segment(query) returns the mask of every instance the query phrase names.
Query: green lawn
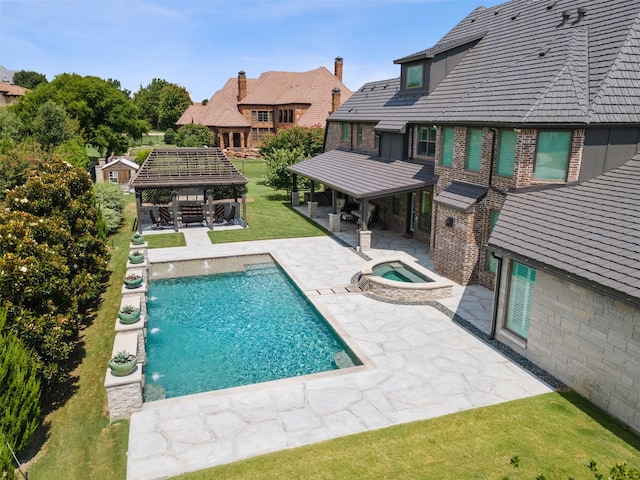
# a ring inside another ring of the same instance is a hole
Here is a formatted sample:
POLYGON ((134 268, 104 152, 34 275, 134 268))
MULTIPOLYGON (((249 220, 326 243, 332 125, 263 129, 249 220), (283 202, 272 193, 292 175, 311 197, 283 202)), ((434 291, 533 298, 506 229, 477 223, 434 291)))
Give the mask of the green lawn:
POLYGON ((182 246, 186 246, 186 242, 184 234, 180 232, 174 232, 170 233, 166 233, 149 235, 145 235, 145 239, 148 245, 149 249, 155 248, 178 247, 182 246))
MULTIPOLYGON (((640 436, 630 433, 607 415, 573 393, 554 393, 546 395, 347 437, 251 459, 179 477, 186 480, 211 479, 325 479, 329 478, 396 479, 533 479, 542 474, 547 480, 588 479, 595 478, 586 466, 592 459, 596 460, 606 479, 606 469, 621 460, 640 467, 640 436), (510 465, 512 458, 518 467, 510 465)), ((135 209, 133 196, 127 196, 127 221, 123 229, 109 240, 111 282, 91 323, 83 332, 83 360, 75 373, 76 379, 68 399, 46 417, 45 427, 39 434, 44 439, 35 458, 29 465, 29 480, 79 479, 86 480, 125 480, 129 421, 109 422, 103 381, 114 338, 114 323, 120 303, 122 279, 124 275, 135 209)), ((303 232, 294 236, 326 234, 289 208, 284 194, 254 182, 262 177, 262 162, 244 161, 245 174, 251 179, 248 196, 254 199, 249 215, 250 228, 241 231, 213 232, 214 241, 221 241, 225 235, 232 241, 289 236, 290 231, 303 232)), ((184 238, 174 232, 160 235, 148 235, 147 240, 155 247, 183 244, 184 238)))
POLYGON ((587 466, 592 459, 596 461, 600 472, 605 473, 617 462, 626 461, 629 465, 640 466, 640 437, 631 434, 608 416, 574 393, 553 393, 499 405, 467 411, 426 421, 416 422, 337 439, 295 449, 283 451, 177 477, 181 480, 282 479, 324 480, 329 479, 512 479, 537 479, 539 474, 548 480, 595 478, 587 466))

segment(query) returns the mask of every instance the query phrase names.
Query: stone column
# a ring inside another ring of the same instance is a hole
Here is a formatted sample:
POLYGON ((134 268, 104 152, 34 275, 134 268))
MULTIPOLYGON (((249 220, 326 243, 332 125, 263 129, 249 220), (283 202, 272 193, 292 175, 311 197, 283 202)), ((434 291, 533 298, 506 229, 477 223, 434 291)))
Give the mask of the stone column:
POLYGON ((311 218, 317 218, 318 216, 318 202, 313 201, 309 201, 308 204, 308 216, 311 218))
POLYGON ((300 205, 300 195, 299 191, 296 191, 291 193, 291 203, 293 207, 296 207, 300 205))
POLYGON ((372 232, 368 230, 358 230, 358 244, 360 248, 360 252, 361 251, 371 250, 371 238, 372 232))
POLYGON ((334 232, 340 232, 340 214, 334 213, 330 213, 328 214, 329 220, 329 231, 334 232))

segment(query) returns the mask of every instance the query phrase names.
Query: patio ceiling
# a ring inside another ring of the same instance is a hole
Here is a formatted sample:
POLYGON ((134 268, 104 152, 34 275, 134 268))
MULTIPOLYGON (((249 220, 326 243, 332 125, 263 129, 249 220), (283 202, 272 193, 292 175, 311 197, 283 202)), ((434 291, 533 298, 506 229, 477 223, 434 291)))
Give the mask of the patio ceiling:
POLYGON ((241 174, 218 147, 213 148, 192 148, 154 149, 138 171, 132 181, 133 188, 139 189, 165 187, 195 187, 218 186, 244 186, 249 180, 241 174))
POLYGON ((290 171, 323 184, 328 187, 342 192, 356 199, 368 199, 379 198, 395 194, 423 189, 436 183, 437 178, 434 174, 434 167, 432 163, 427 163, 398 160, 383 159, 379 157, 340 149, 335 149, 316 156, 289 167, 290 171))

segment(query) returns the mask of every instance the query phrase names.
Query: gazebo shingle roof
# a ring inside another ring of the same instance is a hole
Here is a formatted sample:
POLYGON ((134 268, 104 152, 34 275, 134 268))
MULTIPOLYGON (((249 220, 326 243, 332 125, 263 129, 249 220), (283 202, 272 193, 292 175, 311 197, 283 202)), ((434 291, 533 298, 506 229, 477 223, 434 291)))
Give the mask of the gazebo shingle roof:
POLYGON ((241 174, 219 148, 190 148, 154 149, 138 171, 131 184, 136 188, 177 187, 206 186, 241 186, 248 183, 248 179, 241 174))

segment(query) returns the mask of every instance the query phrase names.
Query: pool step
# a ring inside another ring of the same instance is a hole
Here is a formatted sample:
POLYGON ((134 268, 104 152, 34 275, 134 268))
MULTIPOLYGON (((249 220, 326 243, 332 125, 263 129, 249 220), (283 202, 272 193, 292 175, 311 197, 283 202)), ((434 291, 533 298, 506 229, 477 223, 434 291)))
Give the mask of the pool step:
POLYGON ((334 355, 334 361, 339 369, 348 368, 355 366, 350 356, 343 350, 341 350, 334 355))

